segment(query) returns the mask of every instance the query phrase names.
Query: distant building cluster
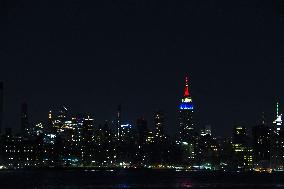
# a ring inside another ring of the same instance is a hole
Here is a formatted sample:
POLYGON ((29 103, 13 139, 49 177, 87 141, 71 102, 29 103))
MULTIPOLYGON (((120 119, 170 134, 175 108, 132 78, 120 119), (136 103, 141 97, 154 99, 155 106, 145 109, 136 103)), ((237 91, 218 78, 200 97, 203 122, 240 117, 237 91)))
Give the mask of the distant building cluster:
MULTIPOLYGON (((142 117, 137 119, 135 124, 125 123, 123 119, 122 109, 119 105, 116 112, 116 119, 98 125, 93 117, 82 115, 71 115, 70 111, 64 106, 58 111, 49 111, 45 120, 35 125, 30 124, 27 104, 23 102, 21 110, 21 125, 19 134, 13 134, 11 129, 7 128, 2 133, 0 140, 0 168, 30 168, 53 167, 100 167, 109 168, 113 167, 130 168, 167 168, 197 170, 246 171, 284 171, 284 134, 283 125, 278 103, 276 109, 275 121, 268 122, 263 118, 261 123, 253 127, 249 135, 247 128, 241 125, 233 128, 232 137, 224 138, 217 138, 212 135, 211 126, 207 125, 198 131, 194 118, 194 104, 189 90, 188 77, 186 79, 184 94, 178 109, 178 129, 177 134, 171 137, 165 134, 165 113, 159 110, 153 113, 153 129, 149 129, 147 120, 142 117)), ((1 81, 0 86, 0 129, 2 128, 3 102, 3 85, 1 81)))

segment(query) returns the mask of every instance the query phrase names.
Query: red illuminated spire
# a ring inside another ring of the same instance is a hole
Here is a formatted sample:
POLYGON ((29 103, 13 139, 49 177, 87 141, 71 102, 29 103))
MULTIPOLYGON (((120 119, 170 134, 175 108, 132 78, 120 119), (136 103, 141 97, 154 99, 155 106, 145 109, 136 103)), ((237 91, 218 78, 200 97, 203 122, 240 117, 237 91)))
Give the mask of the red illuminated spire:
POLYGON ((189 77, 184 78, 186 79, 186 83, 184 93, 184 97, 189 97, 190 96, 189 91, 188 78, 189 77))

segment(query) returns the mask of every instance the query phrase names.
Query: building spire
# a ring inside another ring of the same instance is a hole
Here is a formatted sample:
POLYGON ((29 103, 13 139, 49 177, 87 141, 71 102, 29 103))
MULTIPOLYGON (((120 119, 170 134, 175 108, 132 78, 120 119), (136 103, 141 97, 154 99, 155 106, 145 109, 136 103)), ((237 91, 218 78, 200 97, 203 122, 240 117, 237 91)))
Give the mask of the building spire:
POLYGON ((186 83, 185 84, 184 97, 189 97, 190 96, 189 91, 188 79, 187 75, 185 79, 186 83))
POLYGON ((265 125, 266 124, 266 120, 265 122, 266 118, 265 120, 265 114, 266 113, 262 112, 262 125, 265 125))
POLYGON ((278 118, 279 114, 279 103, 277 101, 276 108, 276 115, 278 118))

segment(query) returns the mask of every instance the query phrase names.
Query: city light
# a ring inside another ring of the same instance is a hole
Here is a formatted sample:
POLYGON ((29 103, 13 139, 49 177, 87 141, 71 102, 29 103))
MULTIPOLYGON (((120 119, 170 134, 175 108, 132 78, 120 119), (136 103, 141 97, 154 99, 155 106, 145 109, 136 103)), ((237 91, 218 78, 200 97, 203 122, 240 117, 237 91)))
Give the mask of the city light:
POLYGON ((58 167, 85 167, 113 169, 113 168, 128 169, 146 168, 151 169, 173 169, 177 171, 191 171, 202 170, 213 171, 217 170, 224 171, 232 170, 237 172, 252 171, 261 172, 284 171, 284 133, 282 127, 282 116, 277 102, 276 117, 272 122, 273 126, 266 125, 264 121, 259 125, 253 126, 250 136, 246 126, 238 125, 233 127, 232 137, 224 138, 213 137, 212 126, 208 124, 199 129, 195 120, 193 100, 190 95, 187 77, 184 89, 184 95, 178 108, 177 133, 169 137, 165 131, 167 126, 167 117, 164 111, 160 110, 155 111, 152 116, 153 128, 148 127, 147 122, 144 118, 137 119, 137 123, 131 124, 127 122, 123 124, 121 105, 116 113, 116 120, 99 123, 91 116, 74 116, 64 105, 57 111, 53 110, 48 112, 48 119, 32 125, 28 122, 29 115, 27 109, 27 104, 23 104, 21 116, 21 133, 14 136, 9 129, 2 136, 0 143, 3 149, 0 153, 0 169, 18 169, 34 167, 38 168, 47 167, 51 168, 58 167))

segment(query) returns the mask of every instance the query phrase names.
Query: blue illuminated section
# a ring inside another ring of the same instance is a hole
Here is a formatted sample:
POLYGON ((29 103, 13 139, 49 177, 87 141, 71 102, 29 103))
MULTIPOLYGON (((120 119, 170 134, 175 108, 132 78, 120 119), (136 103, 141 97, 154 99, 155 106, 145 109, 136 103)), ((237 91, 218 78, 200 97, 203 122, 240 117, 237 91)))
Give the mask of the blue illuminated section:
POLYGON ((181 102, 179 109, 182 110, 193 110, 193 105, 194 104, 190 103, 183 102, 182 104, 181 102))
POLYGON ((121 127, 124 128, 130 128, 133 127, 129 124, 122 124, 121 127))

